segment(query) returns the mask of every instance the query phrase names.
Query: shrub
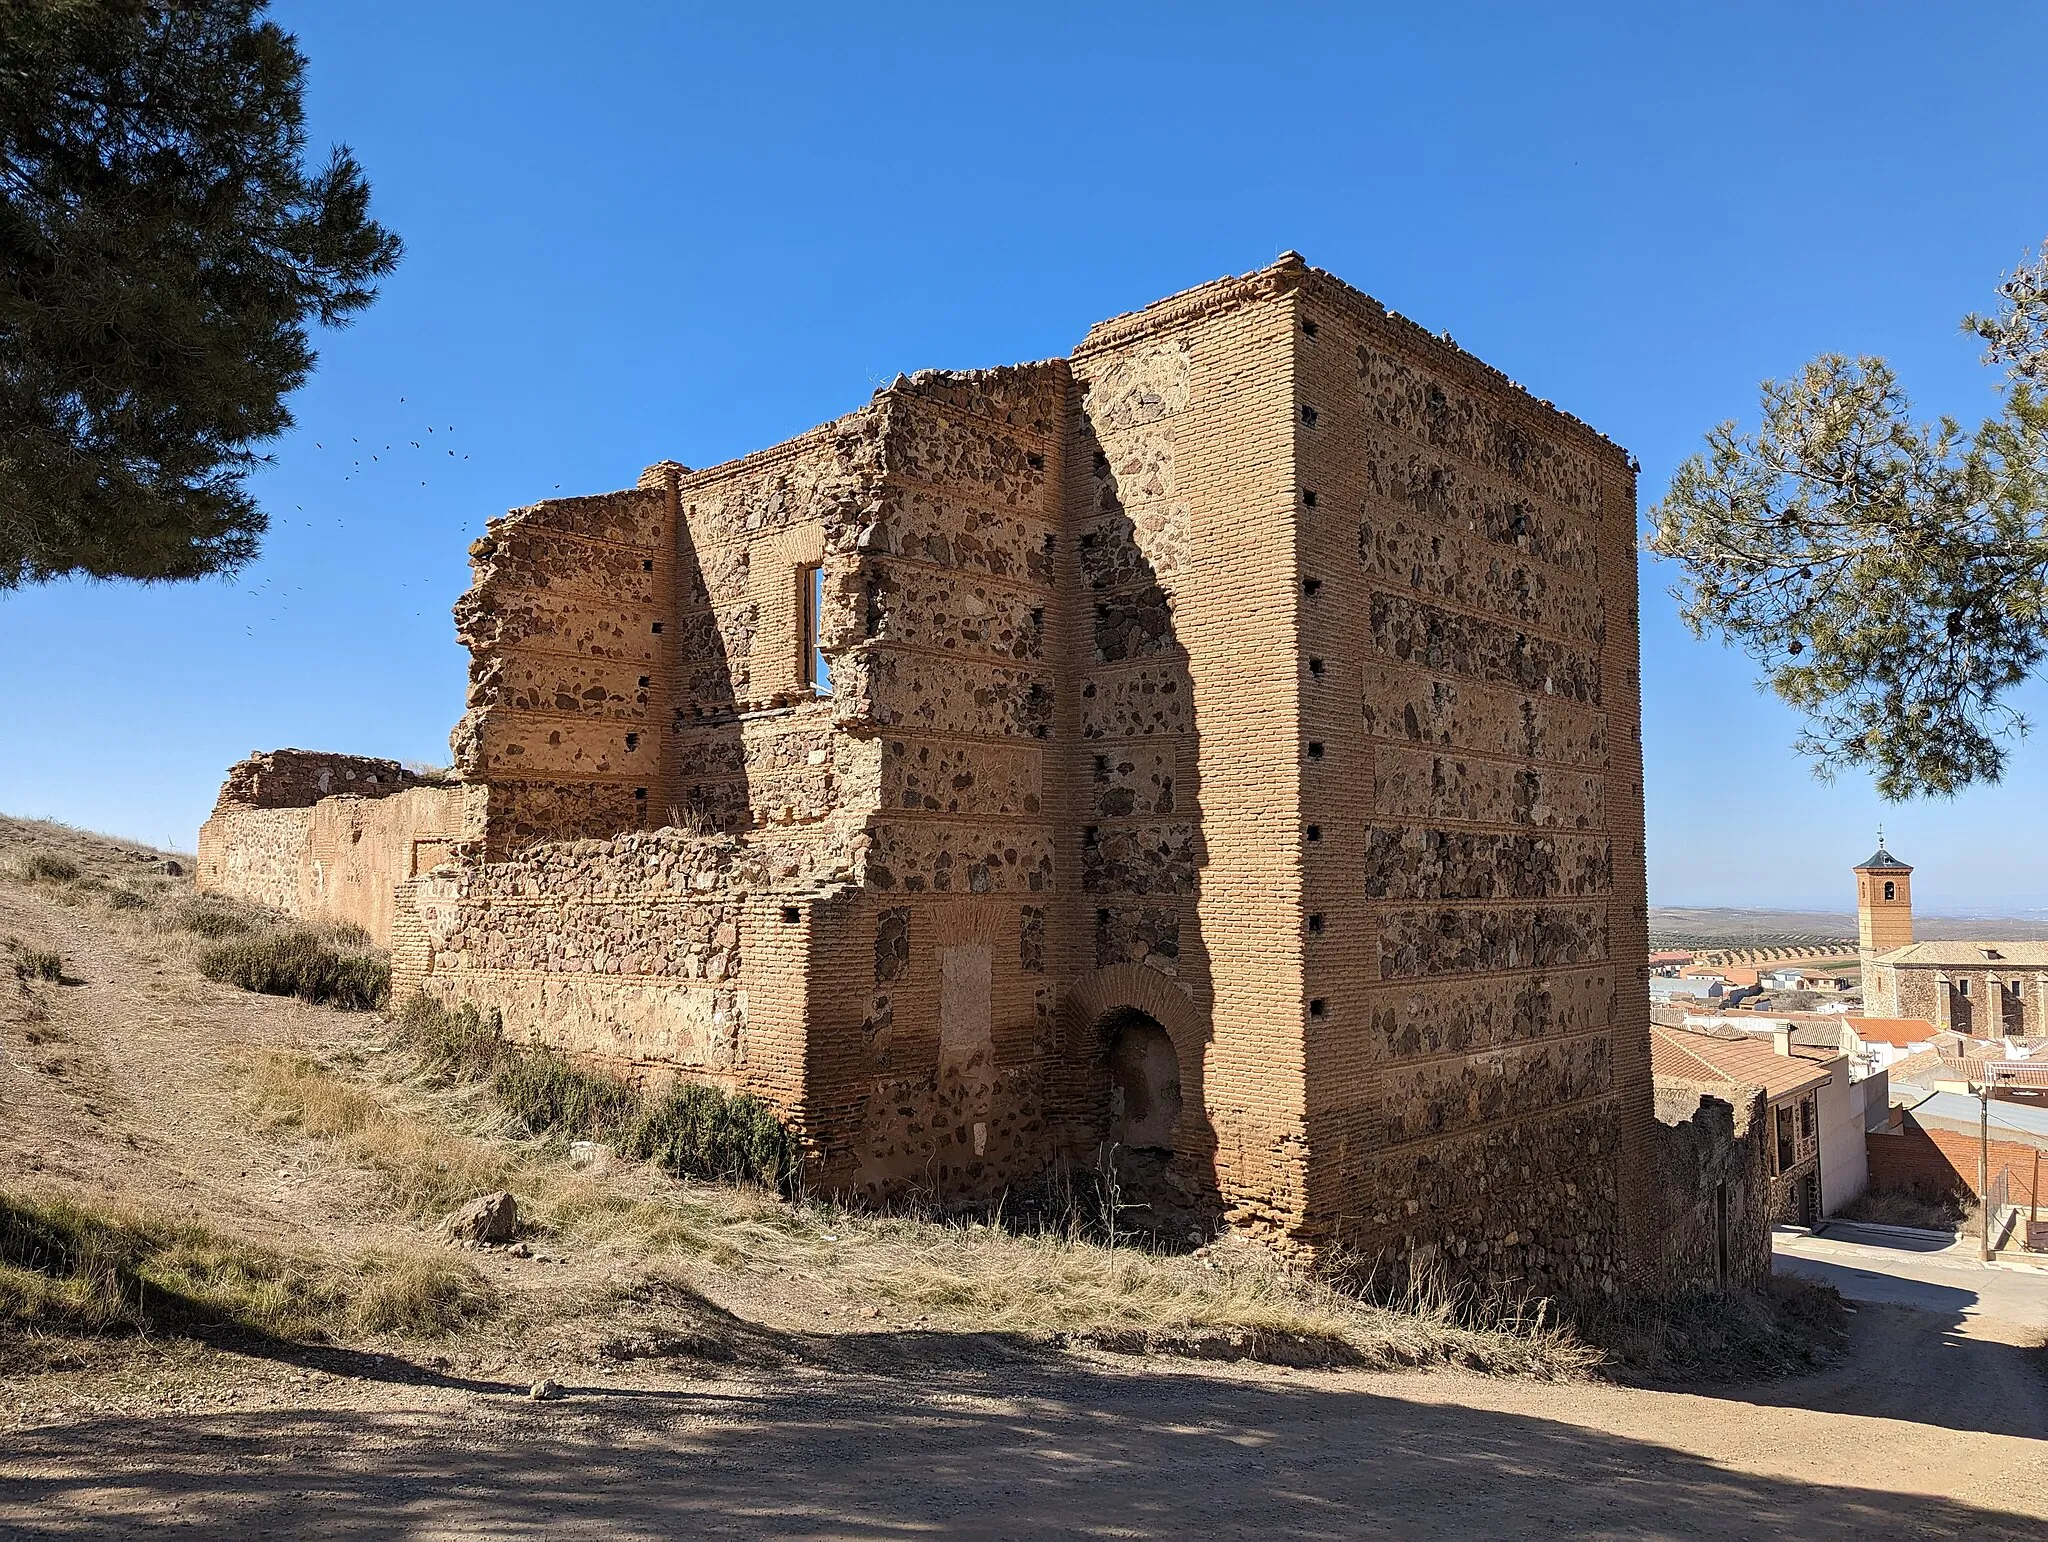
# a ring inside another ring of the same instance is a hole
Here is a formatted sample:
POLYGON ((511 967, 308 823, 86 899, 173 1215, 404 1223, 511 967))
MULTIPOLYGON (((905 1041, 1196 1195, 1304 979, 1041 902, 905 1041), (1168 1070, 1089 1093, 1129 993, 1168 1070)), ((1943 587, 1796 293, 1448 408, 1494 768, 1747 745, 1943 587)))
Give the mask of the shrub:
POLYGON ((68 859, 51 852, 34 851, 22 858, 16 866, 17 875, 26 882, 44 881, 64 883, 75 882, 80 876, 78 867, 68 859))
POLYGON ((501 1015, 495 1011, 485 1015, 467 1002, 453 1009, 422 993, 407 999, 398 1016, 399 1040, 412 1050, 428 1073, 442 1080, 479 1081, 491 1078, 500 1061, 515 1052, 503 1037, 501 1015))
POLYGON ((629 1155, 651 1159, 673 1175, 719 1180, 761 1182, 782 1190, 794 1188, 801 1160, 796 1140, 769 1105, 750 1095, 730 1095, 716 1088, 697 1084, 679 1084, 648 1108, 627 1136, 623 1147, 629 1155))
POLYGON ((562 1056, 544 1048, 511 1052, 502 1058, 492 1080, 493 1093, 534 1131, 617 1143, 641 1115, 641 1101, 636 1091, 617 1077, 581 1069, 562 1056))
POLYGON ((243 913, 223 906, 201 902, 186 905, 179 913, 176 919, 179 926, 199 936, 212 940, 242 935, 254 929, 254 922, 243 913))
POLYGON ((107 902, 110 907, 117 910, 147 909, 152 903, 149 897, 131 889, 114 889, 107 894, 107 902))
POLYGON ((317 932, 297 930, 215 944, 202 952, 197 966, 207 978, 262 994, 288 996, 350 1010, 372 1009, 383 1000, 389 985, 389 965, 368 954, 342 951, 317 932))
POLYGON ((17 977, 23 980, 37 980, 53 983, 61 982, 63 962, 60 953, 50 950, 31 949, 22 951, 17 957, 14 966, 17 977))

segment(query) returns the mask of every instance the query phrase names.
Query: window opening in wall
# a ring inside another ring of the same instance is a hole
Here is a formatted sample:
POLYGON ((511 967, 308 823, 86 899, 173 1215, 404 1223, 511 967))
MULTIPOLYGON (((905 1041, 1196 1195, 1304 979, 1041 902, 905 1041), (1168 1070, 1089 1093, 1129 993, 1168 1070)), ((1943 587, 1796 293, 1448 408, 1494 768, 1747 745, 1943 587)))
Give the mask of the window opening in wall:
POLYGON ((625 735, 625 747, 629 752, 637 750, 639 742, 639 734, 635 732, 630 732, 625 735))
POLYGON ((1309 659, 1309 670, 1312 676, 1320 678, 1324 672, 1324 661, 1320 658, 1313 657, 1309 659))
POLYGON ((1311 823, 1306 830, 1306 839, 1311 842, 1319 842, 1322 837, 1321 826, 1311 823))
POLYGON ((1310 338, 1316 337, 1318 333, 1318 323, 1312 319, 1304 318, 1301 325, 1303 333, 1310 338))
POLYGON ((1318 413, 1315 408, 1304 403, 1300 408, 1301 420, 1304 426, 1314 427, 1318 419, 1318 413))
POLYGON ((784 923, 797 923, 800 919, 800 909, 795 906, 784 906, 781 912, 781 917, 784 923))
POLYGON ((1887 901, 1895 900, 1896 895, 1896 886, 1894 881, 1885 881, 1883 888, 1883 898, 1887 901))
POLYGON ((652 624, 652 633, 657 635, 663 633, 663 623, 657 621, 652 624))
POLYGON ((1325 916, 1321 913, 1311 913, 1308 918, 1308 931, 1313 934, 1320 934, 1324 931, 1325 923, 1325 916))
POLYGON ((654 571, 654 562, 650 559, 643 559, 642 566, 643 573, 651 573, 654 571))
POLYGON ((1321 760, 1324 756, 1324 745, 1320 742, 1310 742, 1307 748, 1307 752, 1309 760, 1321 760))
POLYGON ((1109 763, 1107 755, 1095 755, 1094 760, 1094 769, 1096 774, 1100 776, 1106 776, 1109 770, 1109 763))
POLYGON ((1110 465, 1105 451, 1097 450, 1093 456, 1094 469, 1098 472, 1106 471, 1110 465))
POLYGON ((1302 495, 1303 502, 1306 507, 1315 508, 1318 502, 1317 493, 1313 490, 1303 490, 1302 495))
POLYGON ((818 696, 830 696, 833 690, 829 663, 821 647, 821 626, 824 594, 822 565, 811 564, 798 569, 801 618, 802 655, 799 666, 800 675, 818 696))
POLYGON ((1324 998, 1315 998, 1309 1002, 1309 1015, 1314 1018, 1321 1018, 1327 1015, 1327 1005, 1324 998))
POLYGON ((1967 998, 1970 993, 1969 986, 1970 984, 1969 979, 1965 978, 1958 981, 1957 988, 1960 995, 1967 998))
POLYGON ((1305 595, 1312 597, 1318 594, 1323 583, 1319 578, 1308 578, 1303 581, 1303 590, 1305 595))
POLYGON ((636 801, 644 802, 647 797, 647 789, 644 787, 635 788, 633 796, 636 801))
POLYGON ((1044 458, 1042 454, 1037 452, 1028 452, 1026 456, 1027 466, 1033 470, 1044 470, 1044 458))
POLYGON ((651 683, 651 677, 647 676, 639 676, 637 682, 638 687, 643 688, 649 687, 651 683))

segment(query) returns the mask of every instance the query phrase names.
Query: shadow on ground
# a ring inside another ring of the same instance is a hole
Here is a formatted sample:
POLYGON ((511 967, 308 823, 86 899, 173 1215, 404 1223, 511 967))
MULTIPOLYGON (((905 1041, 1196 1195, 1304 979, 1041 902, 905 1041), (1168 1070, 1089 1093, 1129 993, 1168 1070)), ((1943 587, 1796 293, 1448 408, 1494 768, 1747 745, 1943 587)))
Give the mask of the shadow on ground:
POLYGON ((1268 1537, 1560 1534, 1849 1537, 1876 1534, 2035 1539, 2040 1523, 1957 1502, 1750 1475, 1665 1447, 1555 1420, 1382 1395, 1354 1379, 1259 1382, 1187 1372, 1129 1376, 1083 1361, 1031 1366, 1016 1358, 998 1371, 931 1368, 919 1376, 800 1372, 773 1381, 575 1387, 566 1402, 538 1404, 499 1394, 498 1383, 443 1379, 469 1393, 401 1411, 271 1411, 174 1418, 104 1418, 14 1433, 0 1458, 0 1531, 29 1538, 80 1536, 175 1520, 199 1523, 209 1535, 390 1536, 461 1534, 576 1536, 760 1535, 814 1537, 1257 1534, 1268 1537))

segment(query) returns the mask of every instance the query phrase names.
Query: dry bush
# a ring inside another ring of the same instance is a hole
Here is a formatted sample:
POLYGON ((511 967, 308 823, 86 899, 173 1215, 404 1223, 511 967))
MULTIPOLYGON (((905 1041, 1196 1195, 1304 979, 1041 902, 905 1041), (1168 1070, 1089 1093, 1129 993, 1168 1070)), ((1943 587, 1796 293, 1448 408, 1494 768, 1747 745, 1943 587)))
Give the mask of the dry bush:
POLYGON ((80 876, 80 869, 70 859, 53 852, 42 850, 32 850, 19 857, 11 866, 10 873, 20 881, 29 883, 44 882, 56 884, 76 883, 80 876))
POLYGON ((154 1216, 144 1211, 100 1209, 62 1198, 30 1198, 0 1193, 0 1325, 86 1333, 172 1331, 229 1326, 275 1338, 316 1340, 373 1333, 438 1334, 495 1310, 491 1288, 467 1262, 447 1255, 373 1253, 339 1263, 290 1253, 237 1238, 195 1221, 154 1216))
POLYGON ((173 925, 207 940, 218 940, 246 934, 258 928, 258 921, 241 908, 212 899, 200 899, 187 903, 170 918, 173 925))
POLYGON ((23 949, 15 955, 14 968, 17 978, 25 982, 60 983, 64 966, 61 954, 53 950, 37 949, 23 949))
POLYGON ((1586 1309, 1580 1316, 1580 1330, 1607 1352, 1610 1372, 1618 1379, 1637 1383, 1682 1385, 1755 1380, 1805 1372, 1827 1362, 1847 1334, 1841 1294, 1833 1287, 1779 1274, 1757 1292, 1697 1290, 1662 1298, 1629 1296, 1586 1309))
POLYGON ((380 1004, 389 990, 389 963, 367 952, 355 951, 354 939, 336 938, 310 928, 228 940, 204 949, 196 963, 205 977, 261 994, 287 996, 349 1010, 369 1010, 380 1004))
POLYGON ((498 1100, 534 1133, 615 1143, 629 1156, 651 1160, 673 1176, 762 1183, 785 1189, 795 1186, 800 1169, 800 1147, 772 1107, 759 1099, 693 1083, 680 1083, 649 1104, 620 1078, 586 1069, 546 1047, 513 1045, 504 1038, 498 1013, 483 1014, 467 1003, 450 1008, 423 994, 408 999, 398 1015, 399 1036, 430 1076, 445 1081, 487 1081, 498 1100))
POLYGON ((1959 1233, 1977 1208, 1974 1198, 1927 1186, 1904 1188, 1870 1188, 1836 1212, 1837 1219, 1959 1233))

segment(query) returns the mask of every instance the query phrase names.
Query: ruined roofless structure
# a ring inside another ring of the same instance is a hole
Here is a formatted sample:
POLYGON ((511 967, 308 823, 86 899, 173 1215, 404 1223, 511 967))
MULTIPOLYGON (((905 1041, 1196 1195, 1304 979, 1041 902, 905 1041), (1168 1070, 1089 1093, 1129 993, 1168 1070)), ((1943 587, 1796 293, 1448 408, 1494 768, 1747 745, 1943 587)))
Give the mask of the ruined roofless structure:
POLYGON ((455 612, 473 658, 452 783, 419 785, 391 763, 281 751, 237 766, 201 839, 201 884, 298 912, 360 920, 392 948, 396 989, 500 1010, 507 1029, 646 1082, 685 1076, 769 1098, 802 1134, 814 1190, 971 1203, 1018 1193, 1067 1166, 1116 1165, 1133 1218, 1179 1229, 1224 1220, 1295 1248, 1331 1244, 1567 1294, 1611 1288, 1645 1251, 1651 1142, 1633 471, 1620 447, 1292 253, 1260 272, 1207 284, 1095 327, 1067 360, 899 378, 846 418, 708 471, 658 463, 627 490, 516 509, 473 546, 474 584, 455 612))

